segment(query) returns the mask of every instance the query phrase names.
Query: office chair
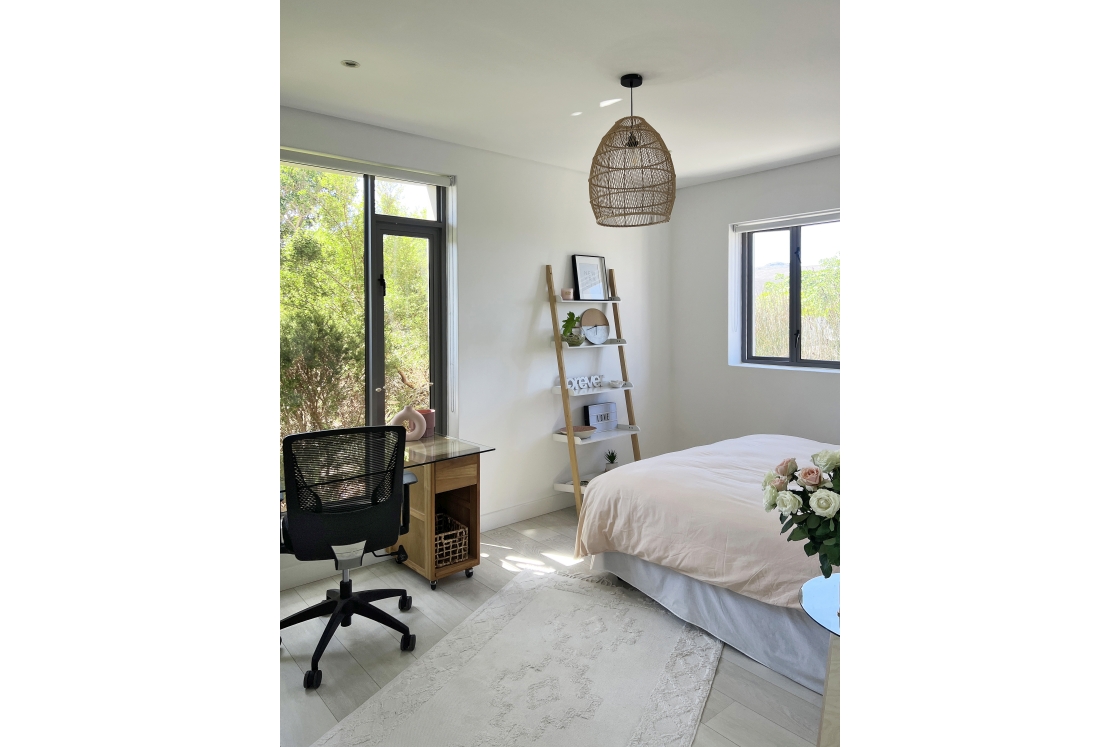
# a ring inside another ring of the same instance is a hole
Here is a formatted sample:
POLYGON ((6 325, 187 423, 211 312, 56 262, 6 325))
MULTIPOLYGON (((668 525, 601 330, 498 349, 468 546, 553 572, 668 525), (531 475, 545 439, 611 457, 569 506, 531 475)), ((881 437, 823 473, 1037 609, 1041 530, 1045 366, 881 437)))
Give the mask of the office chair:
MULTIPOLYGON (((416 482, 416 477, 403 469, 405 437, 404 426, 371 426, 296 434, 283 438, 282 447, 288 510, 281 523, 281 553, 292 553, 300 561, 332 560, 343 575, 339 590, 327 590, 326 600, 281 620, 281 629, 322 616, 330 616, 304 678, 304 688, 318 688, 323 675, 317 664, 338 626, 349 626, 353 615, 367 618, 401 632, 401 651, 413 651, 417 639, 404 624, 370 603, 377 600, 399 596, 398 608, 402 611, 410 610, 413 601, 403 588, 352 592, 350 570, 362 565, 364 554, 392 546, 409 528, 408 485, 416 482)), ((399 564, 408 557, 402 546, 394 555, 399 564)))

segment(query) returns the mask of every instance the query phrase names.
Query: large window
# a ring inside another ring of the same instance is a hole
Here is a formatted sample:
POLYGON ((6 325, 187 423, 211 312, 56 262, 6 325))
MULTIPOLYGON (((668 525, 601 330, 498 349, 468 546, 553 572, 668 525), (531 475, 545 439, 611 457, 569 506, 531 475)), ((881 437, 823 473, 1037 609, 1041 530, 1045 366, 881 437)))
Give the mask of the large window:
POLYGON ((840 221, 831 221, 744 232, 742 236, 743 362, 795 366, 840 368, 840 221))
POLYGON ((446 433, 444 342, 443 187, 321 170, 282 163, 280 170, 280 348, 280 435, 385 422, 407 404, 437 409, 437 431, 446 433))

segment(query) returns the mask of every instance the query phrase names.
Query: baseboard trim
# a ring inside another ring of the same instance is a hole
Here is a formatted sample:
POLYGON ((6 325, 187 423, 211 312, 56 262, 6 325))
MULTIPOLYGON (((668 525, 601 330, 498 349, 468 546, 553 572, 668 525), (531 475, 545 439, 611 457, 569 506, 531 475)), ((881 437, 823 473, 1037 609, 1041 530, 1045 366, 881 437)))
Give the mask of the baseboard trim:
MULTIPOLYGON (((281 555, 280 576, 280 590, 282 591, 316 581, 340 574, 335 568, 333 561, 298 561, 293 555, 281 555)), ((367 554, 363 560, 363 567, 390 560, 386 557, 376 558, 371 554, 367 554)))
POLYGON ((485 532, 497 528, 529 519, 559 510, 574 505, 574 495, 569 493, 558 493, 546 498, 518 505, 481 515, 480 520, 481 531, 485 532))
MULTIPOLYGON (((574 495, 566 493, 558 493, 546 498, 521 504, 481 515, 480 526, 483 532, 536 517, 574 505, 574 495)), ((285 590, 324 579, 338 574, 332 561, 297 561, 293 555, 280 555, 280 591, 285 590)), ((363 566, 388 560, 367 555, 363 560, 363 566)))

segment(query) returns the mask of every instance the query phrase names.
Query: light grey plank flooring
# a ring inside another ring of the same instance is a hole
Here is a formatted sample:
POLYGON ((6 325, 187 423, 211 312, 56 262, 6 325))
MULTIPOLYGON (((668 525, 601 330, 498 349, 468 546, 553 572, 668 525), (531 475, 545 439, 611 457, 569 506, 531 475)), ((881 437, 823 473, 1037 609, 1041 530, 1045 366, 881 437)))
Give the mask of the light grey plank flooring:
MULTIPOLYGON (((320 663, 324 681, 318 690, 303 690, 302 677, 325 623, 325 618, 284 629, 280 655, 281 747, 307 747, 405 669, 524 568, 547 574, 561 569, 588 571, 588 560, 573 558, 577 517, 573 507, 482 533, 483 560, 470 580, 461 574, 440 581, 435 591, 416 573, 391 561, 365 567, 352 574, 354 589, 405 588, 414 600, 410 612, 399 612, 395 597, 374 604, 403 621, 418 638, 415 652, 401 652, 395 631, 357 617, 349 628, 339 628, 320 663)), ((726 646, 692 747, 805 747, 815 745, 822 697, 726 646)), ((327 589, 339 587, 340 575, 279 593, 281 618, 323 600, 327 589)))

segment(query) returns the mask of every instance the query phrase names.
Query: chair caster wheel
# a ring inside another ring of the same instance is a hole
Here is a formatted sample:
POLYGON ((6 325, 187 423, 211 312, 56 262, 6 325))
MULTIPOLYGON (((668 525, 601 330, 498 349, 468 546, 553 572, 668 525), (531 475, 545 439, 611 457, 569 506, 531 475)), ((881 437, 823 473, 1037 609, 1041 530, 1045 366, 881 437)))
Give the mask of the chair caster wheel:
POLYGON ((474 570, 473 568, 469 568, 465 570, 465 574, 467 578, 471 578, 474 574, 474 570))
POLYGON ((407 553, 404 547, 400 546, 397 551, 395 555, 395 562, 398 564, 402 564, 408 557, 407 553))
POLYGON ((309 670, 305 672, 304 681, 304 687, 307 689, 316 689, 320 686, 322 678, 322 670, 309 670))
POLYGON ((437 581, 433 580, 434 581, 430 581, 430 587, 432 591, 436 590, 437 586, 437 581))
POLYGON ((407 611, 411 609, 412 605, 412 597, 408 595, 405 595, 399 598, 398 607, 400 611, 407 611))
POLYGON ((408 634, 406 635, 402 635, 400 647, 402 651, 412 651, 415 649, 416 639, 416 634, 408 634))

